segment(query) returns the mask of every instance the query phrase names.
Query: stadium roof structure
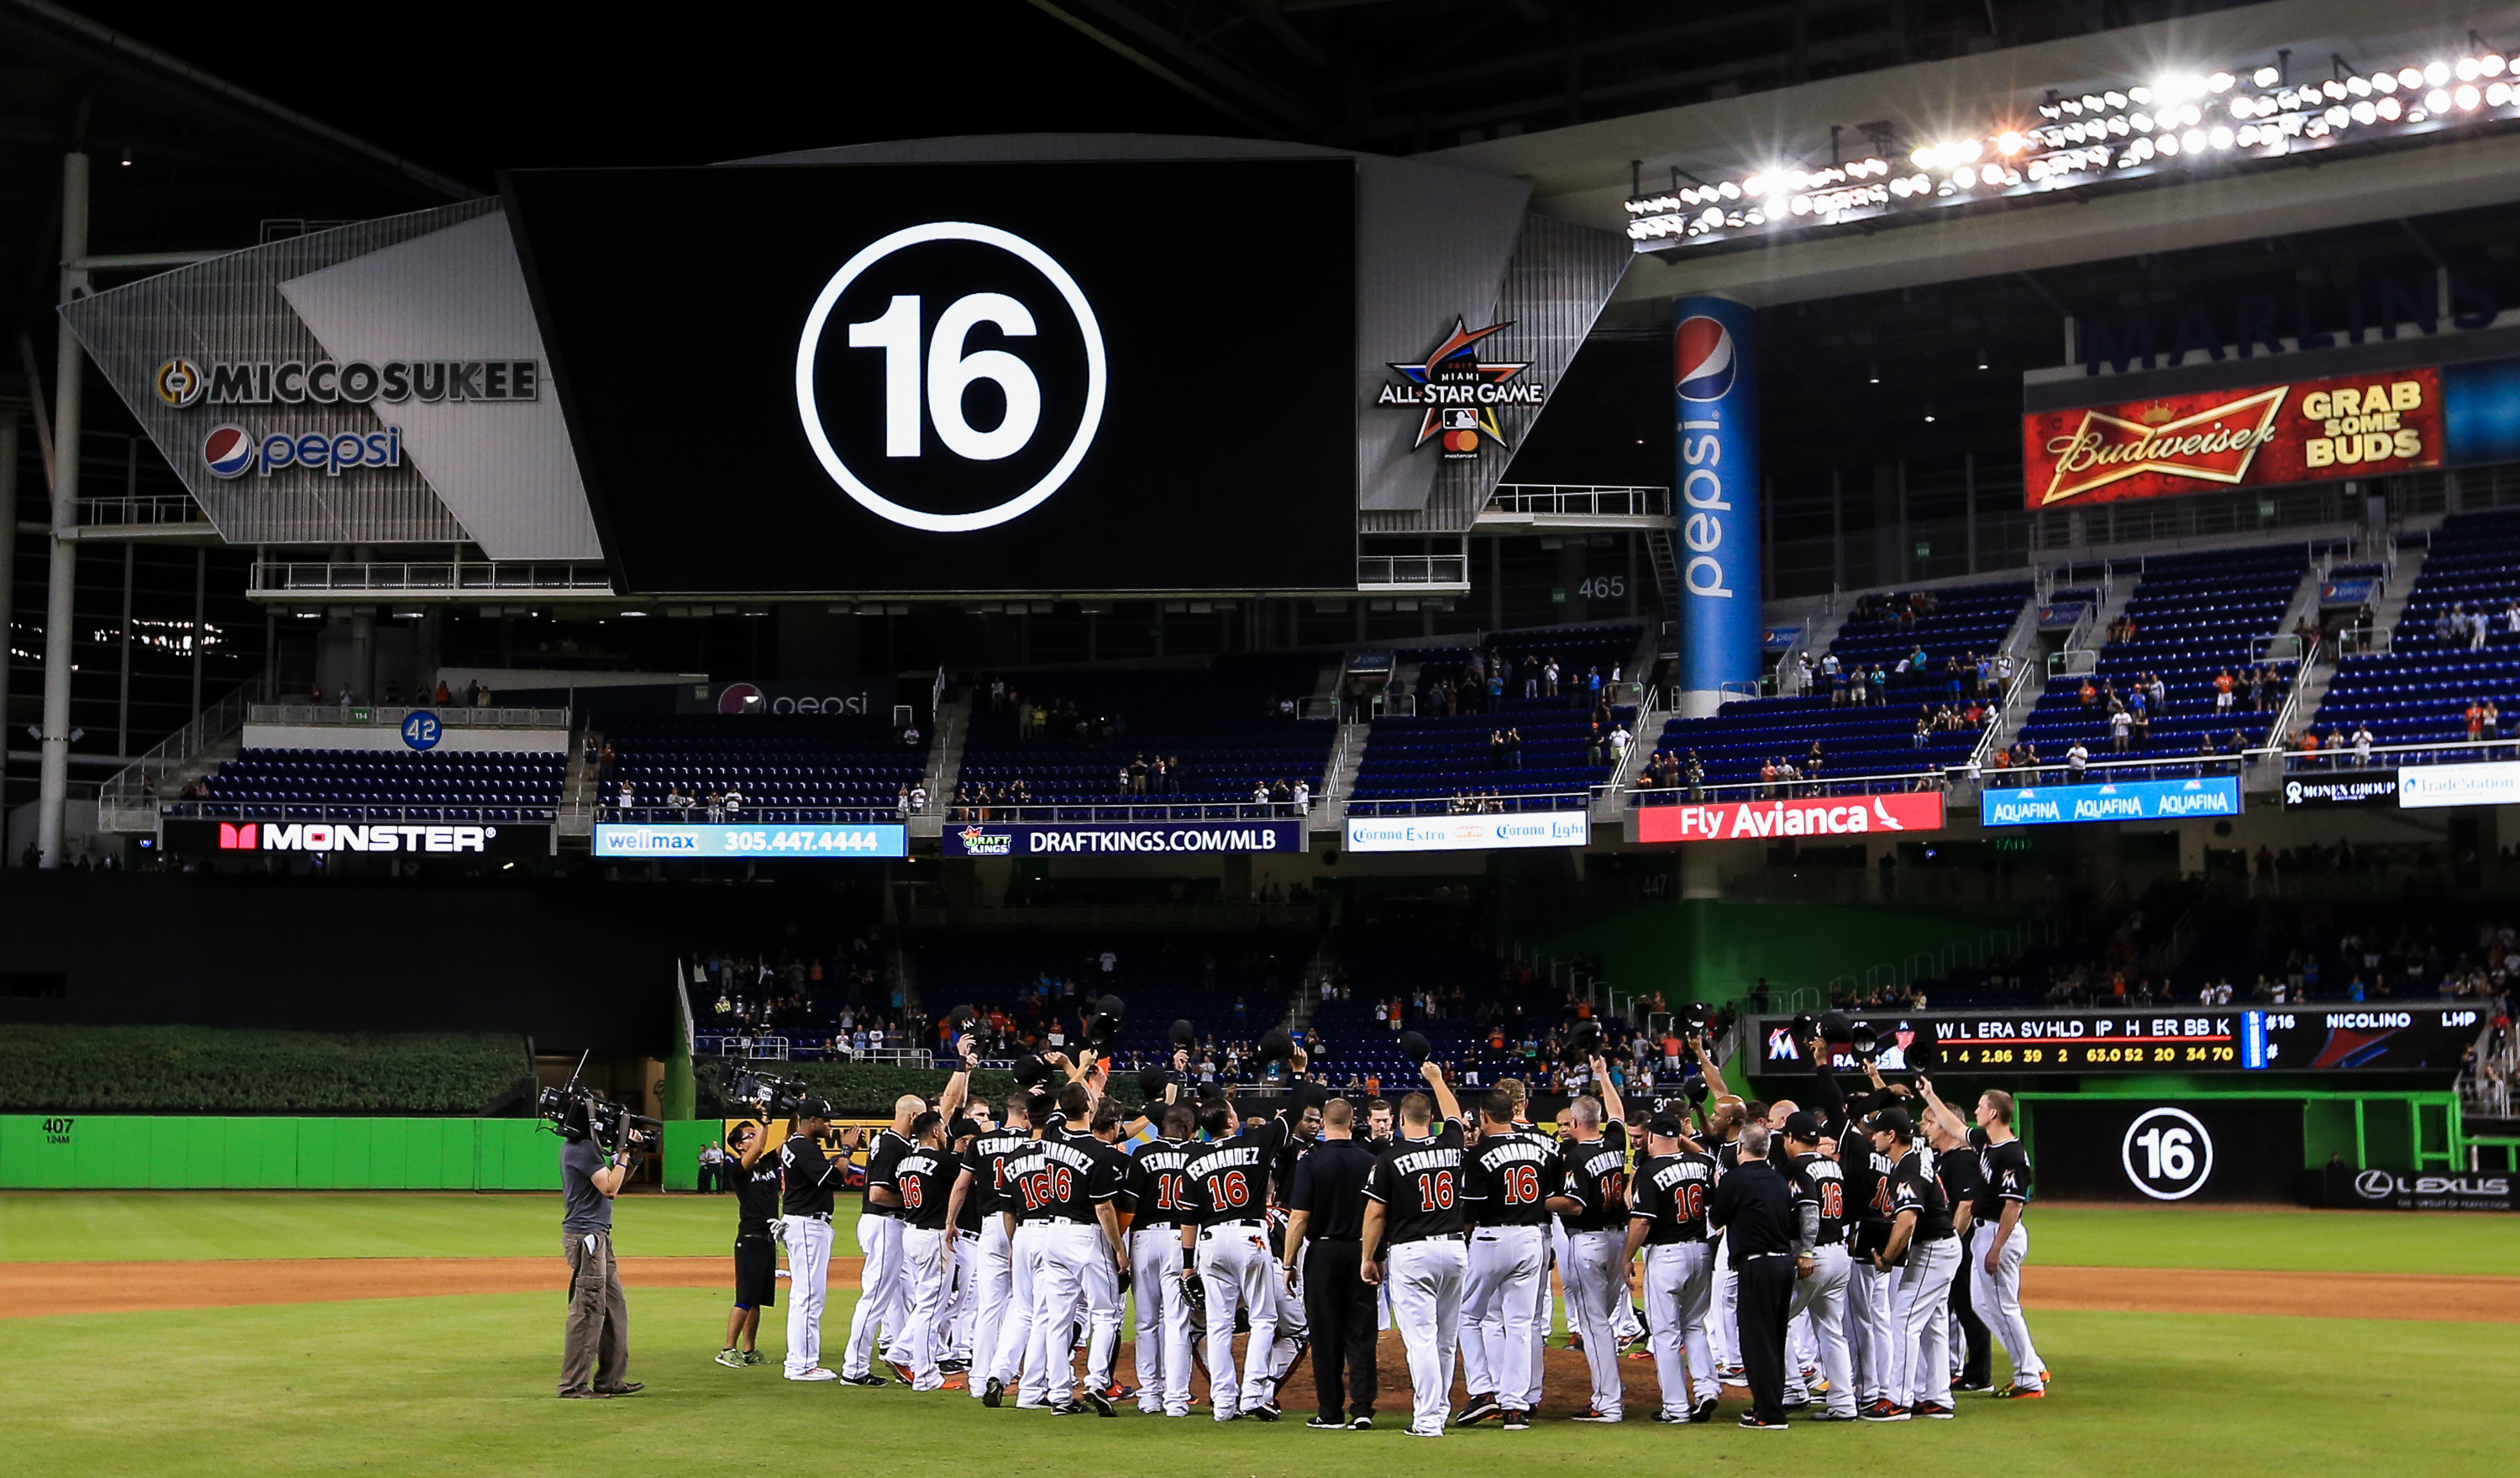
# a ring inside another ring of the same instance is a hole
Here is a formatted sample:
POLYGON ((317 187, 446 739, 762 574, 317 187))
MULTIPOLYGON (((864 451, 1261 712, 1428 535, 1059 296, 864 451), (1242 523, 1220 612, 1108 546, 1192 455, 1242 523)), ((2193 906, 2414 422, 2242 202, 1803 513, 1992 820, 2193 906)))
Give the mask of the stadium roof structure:
MULTIPOLYGON (((23 390, 16 340, 26 335, 49 369, 60 261, 63 156, 83 148, 92 158, 90 251, 107 258, 231 251, 334 223, 403 212, 485 194, 486 185, 452 178, 226 81, 208 71, 46 0, 0 0, 0 334, 12 343, 0 357, 0 384, 23 390)), ((132 261, 122 274, 162 270, 167 260, 132 261)))

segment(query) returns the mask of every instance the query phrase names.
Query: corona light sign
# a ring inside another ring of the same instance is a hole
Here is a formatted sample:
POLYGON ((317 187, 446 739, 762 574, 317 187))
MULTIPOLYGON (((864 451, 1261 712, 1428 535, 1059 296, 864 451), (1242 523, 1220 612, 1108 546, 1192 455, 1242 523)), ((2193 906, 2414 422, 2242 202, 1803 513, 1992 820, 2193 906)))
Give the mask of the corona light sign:
POLYGON ((2442 465, 2443 420, 2440 371, 2424 368, 2252 389, 2163 396, 2104 406, 2032 413, 2024 417, 2025 493, 2028 508, 2148 498, 2397 473, 2442 465))

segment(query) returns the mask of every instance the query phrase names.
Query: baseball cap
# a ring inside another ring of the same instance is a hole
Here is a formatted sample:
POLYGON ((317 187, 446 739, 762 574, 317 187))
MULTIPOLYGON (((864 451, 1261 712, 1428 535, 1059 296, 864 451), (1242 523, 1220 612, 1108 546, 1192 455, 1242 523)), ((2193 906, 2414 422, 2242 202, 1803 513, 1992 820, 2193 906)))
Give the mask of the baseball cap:
POLYGON ((1872 1132, 1887 1132, 1903 1135, 1912 1133, 1913 1127, 1912 1119, 1903 1108, 1891 1107, 1880 1111, 1869 1121, 1872 1132))
POLYGON ((832 1108, 828 1100, 817 1097, 805 1097, 796 1101, 795 1117, 801 1119, 830 1119, 832 1112, 832 1108))
POLYGON ((1784 1133, 1789 1137, 1807 1142, 1816 1142, 1821 1136, 1821 1125, 1817 1116, 1809 1111, 1797 1111, 1787 1116, 1784 1127, 1784 1133))
POLYGON ((1671 1138, 1681 1137, 1685 1132, 1685 1128, 1677 1116, 1667 1113, 1658 1113, 1650 1118, 1645 1125, 1646 1132, 1653 1135, 1671 1138))

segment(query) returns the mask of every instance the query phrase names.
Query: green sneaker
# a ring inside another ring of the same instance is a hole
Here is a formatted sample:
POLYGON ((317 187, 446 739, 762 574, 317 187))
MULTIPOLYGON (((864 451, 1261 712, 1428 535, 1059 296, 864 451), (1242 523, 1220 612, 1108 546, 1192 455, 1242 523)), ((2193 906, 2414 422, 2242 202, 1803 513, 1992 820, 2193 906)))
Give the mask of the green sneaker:
POLYGON ((766 1357, 756 1350, 745 1350, 742 1354, 742 1363, 748 1366, 762 1364, 768 1363, 766 1357))
POLYGON ((719 1352, 715 1357, 715 1363, 732 1368, 742 1368, 747 1363, 742 1353, 733 1348, 728 1348, 719 1352))

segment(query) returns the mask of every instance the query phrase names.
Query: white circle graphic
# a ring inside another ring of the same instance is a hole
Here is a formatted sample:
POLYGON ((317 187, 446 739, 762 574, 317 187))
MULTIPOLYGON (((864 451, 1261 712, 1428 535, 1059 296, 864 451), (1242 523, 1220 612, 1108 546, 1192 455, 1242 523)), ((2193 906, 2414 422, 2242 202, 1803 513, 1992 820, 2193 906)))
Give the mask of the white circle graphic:
POLYGON ((2186 1111, 2171 1107, 2156 1107, 2138 1116, 2130 1125, 2122 1143, 2122 1164, 2132 1184, 2148 1197, 2163 1200, 2184 1199, 2205 1186, 2215 1163, 2212 1139, 2202 1124, 2186 1111), (2138 1169, 2137 1150, 2144 1150, 2144 1165, 2138 1169))
POLYGON ((1096 435, 1104 404, 1107 371, 1104 344, 1095 314, 1077 283, 1053 257, 1029 241, 998 228, 974 223, 939 221, 898 230, 867 246, 840 267, 818 296, 802 332, 795 367, 795 388, 802 428, 824 469, 853 500, 883 519, 907 527, 934 532, 973 531, 1006 523, 1037 507, 1058 489, 1077 468, 1096 435), (825 434, 816 399, 813 374, 815 355, 829 316, 840 296, 872 265, 905 247, 938 241, 967 241, 997 247, 1033 266, 1058 290, 1077 319, 1087 357, 1088 380, 1083 410, 1075 437, 1060 458, 1038 482, 1018 495, 992 508, 962 514, 936 514, 902 506, 877 492, 847 467, 825 434))

